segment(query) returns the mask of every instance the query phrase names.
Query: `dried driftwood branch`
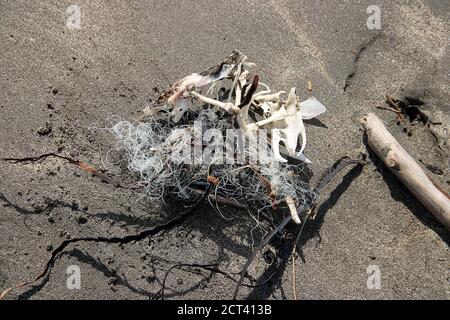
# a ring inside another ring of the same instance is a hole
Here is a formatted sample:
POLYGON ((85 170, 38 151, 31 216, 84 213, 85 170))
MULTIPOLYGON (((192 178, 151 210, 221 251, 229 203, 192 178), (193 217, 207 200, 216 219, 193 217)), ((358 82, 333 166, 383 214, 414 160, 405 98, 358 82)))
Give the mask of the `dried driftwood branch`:
POLYGON ((385 164, 435 217, 450 230, 450 200, 444 190, 435 186, 433 182, 427 175, 421 167, 403 148, 387 130, 379 118, 374 113, 370 113, 363 117, 362 122, 367 133, 368 143, 372 149, 385 164))

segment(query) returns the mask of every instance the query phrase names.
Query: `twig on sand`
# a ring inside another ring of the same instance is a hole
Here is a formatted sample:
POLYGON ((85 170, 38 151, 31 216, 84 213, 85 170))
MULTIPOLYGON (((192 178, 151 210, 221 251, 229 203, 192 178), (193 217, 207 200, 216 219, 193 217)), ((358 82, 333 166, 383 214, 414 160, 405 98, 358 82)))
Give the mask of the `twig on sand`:
POLYGON ((396 109, 397 117, 397 124, 399 124, 402 122, 404 122, 404 119, 402 111, 399 106, 394 100, 394 98, 388 95, 386 95, 386 101, 395 111, 396 109))
POLYGON ((10 157, 6 158, 0 158, 1 161, 10 162, 14 164, 30 164, 45 160, 48 158, 58 158, 66 161, 71 164, 75 165, 84 171, 92 175, 92 176, 100 178, 102 182, 114 185, 117 187, 126 189, 131 187, 125 186, 122 182, 114 180, 105 174, 99 171, 90 165, 80 160, 65 156, 55 153, 47 153, 33 157, 15 158, 10 157))
POLYGON ((427 175, 422 169, 420 165, 413 159, 387 130, 380 119, 373 112, 363 116, 362 123, 367 133, 368 143, 370 147, 384 163, 434 216, 450 231, 450 200, 443 188, 437 188, 427 175))
POLYGON ((391 108, 387 107, 377 106, 377 109, 386 110, 396 113, 401 115, 402 113, 401 111, 391 108))
POLYGON ((291 256, 292 256, 292 288, 294 299, 295 300, 297 300, 296 287, 296 281, 295 264, 295 252, 293 252, 291 256))

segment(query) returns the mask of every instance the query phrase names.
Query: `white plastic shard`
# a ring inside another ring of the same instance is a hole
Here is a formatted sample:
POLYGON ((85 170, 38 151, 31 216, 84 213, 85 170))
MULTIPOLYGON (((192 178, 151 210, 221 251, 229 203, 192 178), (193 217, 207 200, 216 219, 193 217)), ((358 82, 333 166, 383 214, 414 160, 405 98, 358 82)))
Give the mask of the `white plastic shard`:
POLYGON ((303 125, 303 119, 311 119, 316 117, 326 112, 326 107, 321 103, 314 97, 312 97, 307 100, 299 104, 300 108, 299 113, 301 118, 300 120, 302 123, 303 129, 301 133, 302 135, 302 147, 297 155, 301 160, 307 163, 311 163, 311 161, 304 156, 303 152, 306 145, 306 132, 303 125))
POLYGON ((300 103, 300 109, 302 116, 303 119, 311 119, 316 117, 326 112, 326 107, 321 103, 314 97, 312 97, 307 100, 300 103))

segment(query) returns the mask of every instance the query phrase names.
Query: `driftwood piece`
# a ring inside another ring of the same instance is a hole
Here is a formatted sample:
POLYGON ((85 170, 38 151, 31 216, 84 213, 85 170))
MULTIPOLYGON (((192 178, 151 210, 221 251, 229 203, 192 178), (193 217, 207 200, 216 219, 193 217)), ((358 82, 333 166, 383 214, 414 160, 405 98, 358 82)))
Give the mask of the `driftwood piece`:
POLYGON ((368 142, 370 147, 384 163, 434 216, 438 220, 450 231, 450 200, 443 189, 437 188, 417 162, 413 159, 387 130, 380 119, 374 113, 369 113, 363 117, 362 122, 367 134, 368 142))

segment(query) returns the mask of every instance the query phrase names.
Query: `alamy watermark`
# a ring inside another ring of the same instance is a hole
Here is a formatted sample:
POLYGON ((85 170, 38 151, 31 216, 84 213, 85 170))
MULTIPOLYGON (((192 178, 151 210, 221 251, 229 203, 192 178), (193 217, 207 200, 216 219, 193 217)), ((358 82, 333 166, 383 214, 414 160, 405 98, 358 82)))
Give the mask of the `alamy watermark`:
POLYGON ((381 10, 379 6, 377 5, 371 5, 367 7, 367 14, 369 14, 369 16, 366 23, 369 30, 380 30, 382 21, 381 14, 381 10))
POLYGON ((76 5, 70 5, 66 10, 66 14, 69 15, 66 20, 66 27, 71 30, 80 30, 81 28, 81 10, 80 6, 76 5))
POLYGON ((234 165, 232 164, 263 165, 276 164, 279 160, 270 145, 269 140, 270 135, 272 144, 279 144, 279 141, 273 141, 282 138, 282 134, 276 129, 259 129, 249 134, 244 133, 242 129, 227 129, 225 130, 212 128, 204 129, 204 123, 201 121, 195 121, 193 127, 175 129, 165 141, 170 145, 172 162, 176 164, 188 164, 192 165, 207 164, 215 164, 219 165, 223 164, 234 165))
POLYGON ((381 288, 381 270, 379 266, 377 265, 369 265, 366 271, 368 276, 367 281, 367 288, 370 290, 380 290, 381 288))
POLYGON ((67 289, 72 290, 80 290, 81 288, 81 271, 79 266, 75 265, 71 265, 67 267, 66 273, 68 276, 66 283, 66 285, 67 289))

